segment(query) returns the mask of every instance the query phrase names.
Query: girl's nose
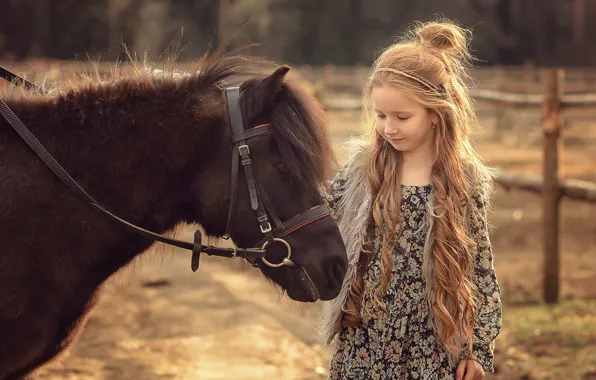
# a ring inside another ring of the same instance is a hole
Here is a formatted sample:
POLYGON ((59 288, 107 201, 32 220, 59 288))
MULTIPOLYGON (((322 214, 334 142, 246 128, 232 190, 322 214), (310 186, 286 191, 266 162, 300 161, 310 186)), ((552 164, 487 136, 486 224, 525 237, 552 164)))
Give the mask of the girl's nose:
POLYGON ((387 121, 385 125, 384 131, 386 135, 396 135, 398 132, 398 130, 394 124, 388 121, 387 121))

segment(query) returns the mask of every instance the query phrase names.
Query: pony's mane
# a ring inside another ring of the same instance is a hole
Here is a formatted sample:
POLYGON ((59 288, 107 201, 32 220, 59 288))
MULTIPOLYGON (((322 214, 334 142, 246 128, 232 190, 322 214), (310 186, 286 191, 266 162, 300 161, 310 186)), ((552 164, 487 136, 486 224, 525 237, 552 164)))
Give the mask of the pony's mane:
MULTIPOLYGON (((174 60, 170 59, 160 65, 153 65, 134 61, 112 64, 106 72, 100 72, 98 63, 81 67, 86 70, 50 84, 46 80, 40 84, 41 92, 27 90, 22 86, 16 84, 0 87, 0 98, 10 103, 34 103, 55 102, 66 99, 77 98, 80 94, 101 93, 117 87, 119 91, 133 93, 139 90, 160 92, 165 89, 184 90, 190 92, 212 88, 222 90, 230 86, 239 86, 243 83, 252 79, 261 79, 273 72, 279 65, 263 58, 232 52, 207 53, 197 61, 187 66, 191 69, 187 71, 177 70, 174 60)), ((286 81, 283 87, 282 101, 278 102, 273 112, 272 123, 275 138, 280 147, 280 152, 293 175, 301 183, 322 183, 330 174, 331 165, 337 165, 327 133, 328 120, 322 107, 315 98, 290 81, 286 81)), ((251 101, 250 107, 262 107, 265 106, 251 101)))
POLYGON ((333 150, 329 141, 327 129, 328 123, 327 115, 316 99, 299 87, 288 81, 285 86, 284 100, 277 104, 273 114, 272 125, 284 162, 288 163, 288 168, 299 181, 311 184, 315 183, 322 184, 331 174, 331 169, 337 165, 333 150))
POLYGON ((0 86, 0 98, 10 101, 60 97, 70 93, 86 90, 90 91, 120 84, 124 82, 132 82, 140 88, 152 87, 158 90, 164 86, 173 85, 178 88, 186 86, 201 88, 208 88, 214 85, 223 85, 228 86, 239 85, 245 80, 263 74, 265 68, 275 68, 274 63, 262 58, 232 53, 221 52, 217 53, 207 53, 196 61, 184 65, 185 70, 177 69, 175 60, 171 58, 162 63, 139 62, 133 59, 125 62, 106 63, 94 62, 80 62, 80 71, 61 77, 51 83, 45 79, 38 85, 42 91, 29 90, 15 82, 9 86, 0 86))

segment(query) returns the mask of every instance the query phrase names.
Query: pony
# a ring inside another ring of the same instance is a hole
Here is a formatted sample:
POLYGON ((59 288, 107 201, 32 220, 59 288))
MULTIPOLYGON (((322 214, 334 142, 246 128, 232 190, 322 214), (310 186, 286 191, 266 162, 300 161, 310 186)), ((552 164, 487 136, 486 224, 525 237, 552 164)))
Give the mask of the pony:
MULTIPOLYGON (((324 212, 304 221, 304 212, 323 205, 320 190, 335 162, 328 138, 326 113, 316 99, 286 77, 290 67, 235 52, 205 54, 188 74, 169 70, 153 71, 135 63, 115 69, 112 76, 86 75, 59 83, 45 92, 30 91, 15 83, 0 93, 3 102, 80 187, 122 220, 156 234, 170 233, 183 223, 198 223, 209 237, 229 236, 238 247, 260 247, 261 256, 252 261, 262 274, 294 300, 304 302, 334 299, 339 293, 347 267, 346 249, 335 221, 324 212), (225 91, 237 87, 239 115, 234 116, 225 91), (234 118, 241 120, 241 147, 231 125, 234 118), (245 170, 229 173, 236 160, 241 162, 245 170), (276 228, 268 231, 263 219, 274 220, 276 228)), ((0 379, 26 378, 66 349, 83 329, 90 311, 96 304, 104 282, 156 243, 103 217, 73 192, 33 153, 6 120, 0 119, 0 372, 0 379)), ((217 248, 206 247, 195 241, 193 252, 193 270, 198 264, 198 254, 217 252, 217 248)), ((247 254, 253 251, 234 247, 232 256, 247 254)))

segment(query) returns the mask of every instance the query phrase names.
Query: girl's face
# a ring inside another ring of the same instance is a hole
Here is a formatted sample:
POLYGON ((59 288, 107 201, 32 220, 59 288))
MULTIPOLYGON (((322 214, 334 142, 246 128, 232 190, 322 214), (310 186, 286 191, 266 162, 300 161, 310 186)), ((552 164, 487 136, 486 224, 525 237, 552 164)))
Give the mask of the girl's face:
POLYGON ((432 148, 434 133, 433 125, 436 125, 438 121, 437 115, 424 107, 408 96, 404 91, 394 87, 388 86, 374 87, 372 91, 372 103, 373 109, 376 114, 376 120, 375 125, 377 132, 397 150, 401 152, 409 152, 423 148, 432 148))

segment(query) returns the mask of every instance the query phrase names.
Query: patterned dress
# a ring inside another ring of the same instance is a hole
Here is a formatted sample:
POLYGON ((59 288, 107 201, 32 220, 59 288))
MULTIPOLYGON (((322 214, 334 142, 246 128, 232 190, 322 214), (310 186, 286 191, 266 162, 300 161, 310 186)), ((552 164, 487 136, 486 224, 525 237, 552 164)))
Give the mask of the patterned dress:
MULTIPOLYGON (((432 192, 432 186, 402 186, 402 217, 405 225, 393 251, 392 262, 392 278, 384 300, 388 313, 374 311, 370 289, 381 275, 380 264, 381 240, 379 230, 375 231, 375 244, 372 259, 363 276, 365 290, 361 308, 362 323, 357 328, 344 328, 340 331, 335 352, 331 361, 329 379, 417 379, 432 380, 455 379, 456 364, 450 364, 446 353, 436 340, 429 322, 429 308, 425 300, 426 286, 422 276, 423 250, 426 234, 423 227, 426 214, 426 205, 432 192)), ((477 321, 474 331, 473 356, 488 372, 493 371, 493 358, 492 343, 500 331, 501 311, 499 288, 493 267, 491 246, 488 237, 484 205, 477 199, 479 214, 471 228, 475 240, 480 246, 474 261, 473 280, 478 288, 480 300, 477 321)), ((336 200, 333 193, 325 198, 332 210, 336 200)), ((332 189, 341 191, 342 181, 336 177, 332 189)))

